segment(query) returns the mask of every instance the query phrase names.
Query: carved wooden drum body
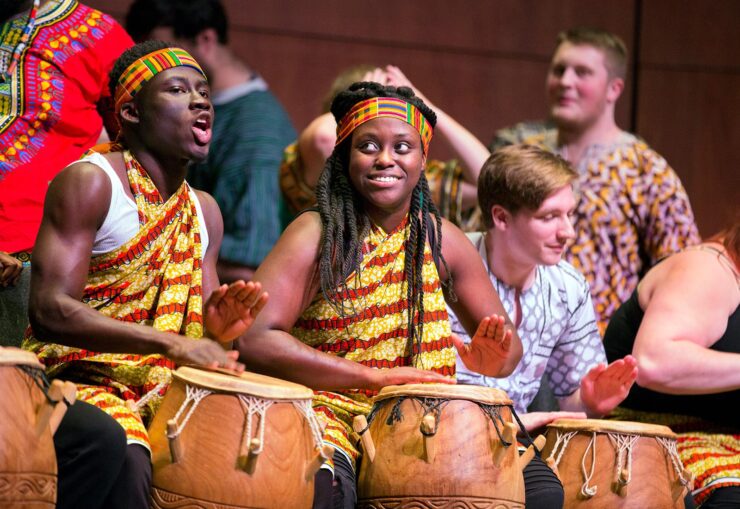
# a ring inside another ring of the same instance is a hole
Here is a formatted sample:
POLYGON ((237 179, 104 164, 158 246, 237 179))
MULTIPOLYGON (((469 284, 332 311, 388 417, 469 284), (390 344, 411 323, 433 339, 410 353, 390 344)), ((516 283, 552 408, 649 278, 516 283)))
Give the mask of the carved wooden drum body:
POLYGON ((524 485, 515 438, 517 428, 512 422, 511 402, 503 391, 484 387, 440 384, 412 384, 386 387, 377 395, 372 413, 368 416, 369 428, 362 435, 364 450, 358 480, 359 508, 370 509, 435 508, 524 509, 524 485))
POLYGON ((169 508, 311 508, 313 496, 313 476, 325 458, 316 454, 321 446, 321 429, 311 407, 313 392, 304 386, 248 372, 238 376, 186 367, 175 370, 173 383, 151 425, 149 431, 152 446, 153 474, 152 508, 169 508))
POLYGON ((554 422, 548 426, 547 441, 541 455, 556 472, 563 484, 565 492, 565 508, 612 509, 628 508, 681 509, 685 506, 683 500, 692 481, 689 473, 684 471, 676 449, 676 436, 668 427, 634 422, 589 419, 585 420, 561 419, 554 422))
POLYGON ((50 409, 43 388, 43 366, 32 353, 10 348, 0 348, 0 389, 2 393, 0 400, 0 507, 8 509, 23 508, 54 508, 56 503, 57 469, 54 447, 46 409, 50 409))

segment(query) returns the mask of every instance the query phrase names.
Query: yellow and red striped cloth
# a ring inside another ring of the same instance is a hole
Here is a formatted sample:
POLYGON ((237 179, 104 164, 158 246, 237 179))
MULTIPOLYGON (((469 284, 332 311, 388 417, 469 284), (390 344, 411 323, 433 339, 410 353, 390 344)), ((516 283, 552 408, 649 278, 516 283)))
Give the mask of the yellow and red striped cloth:
MULTIPOLYGON (((180 334, 199 340, 203 335, 202 300, 202 248, 200 234, 200 221, 190 188, 186 182, 165 202, 146 172, 129 152, 124 151, 129 181, 139 210, 140 231, 116 251, 92 257, 82 301, 105 316, 118 320, 150 326, 160 331, 180 334)), ((125 428, 129 442, 150 446, 145 425, 157 409, 170 382, 174 363, 161 355, 116 354, 81 349, 37 340, 29 329, 23 348, 34 351, 47 368, 47 375, 73 381, 78 384, 78 398, 97 406, 111 415, 125 428), (140 410, 143 420, 125 404, 127 400, 137 401, 154 389, 152 396, 140 410)))

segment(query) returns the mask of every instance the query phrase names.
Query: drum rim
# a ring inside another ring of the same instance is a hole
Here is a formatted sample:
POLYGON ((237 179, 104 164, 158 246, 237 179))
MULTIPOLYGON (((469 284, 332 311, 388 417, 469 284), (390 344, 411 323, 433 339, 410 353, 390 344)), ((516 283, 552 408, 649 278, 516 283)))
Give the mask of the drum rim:
POLYGON ((314 392, 309 388, 299 384, 251 372, 245 372, 239 375, 217 370, 211 370, 187 366, 182 366, 173 371, 173 377, 185 383, 192 383, 198 386, 206 388, 215 392, 242 394, 273 400, 293 401, 298 400, 311 400, 314 392), (215 380, 219 380, 226 383, 216 383, 215 380))
POLYGON ((653 437, 660 437, 674 439, 678 437, 668 426, 649 423, 644 423, 636 421, 623 421, 603 419, 558 419, 547 425, 548 429, 572 431, 594 432, 606 434, 609 433, 617 433, 653 437))
POLYGON ((15 365, 23 365, 43 370, 44 366, 33 352, 23 350, 15 348, 2 347, 4 348, 0 348, 0 366, 15 365))
POLYGON ((412 396, 458 400, 464 400, 486 404, 501 405, 513 405, 512 401, 504 390, 483 386, 456 384, 443 384, 430 383, 424 384, 393 385, 382 388, 375 397, 376 402, 401 396, 414 397, 412 396))

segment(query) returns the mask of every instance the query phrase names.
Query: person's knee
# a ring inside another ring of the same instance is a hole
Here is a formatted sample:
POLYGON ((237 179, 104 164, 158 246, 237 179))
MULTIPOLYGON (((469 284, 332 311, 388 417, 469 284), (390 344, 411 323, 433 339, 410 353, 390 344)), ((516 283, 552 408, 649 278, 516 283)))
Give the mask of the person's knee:
POLYGON ((563 507, 564 499, 564 491, 561 483, 555 474, 545 463, 540 457, 535 456, 530 462, 524 470, 525 494, 525 507, 528 509, 557 509, 563 507))

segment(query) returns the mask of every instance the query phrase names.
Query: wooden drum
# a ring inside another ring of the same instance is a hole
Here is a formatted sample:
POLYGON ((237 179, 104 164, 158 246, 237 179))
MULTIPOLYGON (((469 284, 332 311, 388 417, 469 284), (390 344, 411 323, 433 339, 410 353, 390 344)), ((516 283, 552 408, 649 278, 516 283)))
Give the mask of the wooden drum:
POLYGON ((376 397, 374 407, 369 417, 359 416, 355 421, 355 431, 360 433, 364 450, 358 480, 359 508, 369 509, 436 508, 524 508, 524 489, 522 471, 516 443, 517 426, 512 423, 512 403, 503 391, 486 387, 439 384, 411 384, 385 387, 376 397))
POLYGON ((684 471, 676 449, 676 436, 667 426, 622 421, 562 419, 548 425, 547 440, 542 456, 558 475, 565 489, 565 508, 613 509, 626 508, 669 508, 682 509, 684 505, 683 499, 693 481, 689 473, 684 471))
POLYGON ((0 507, 5 509, 54 508, 56 504, 57 482, 57 465, 52 437, 68 405, 74 402, 76 390, 73 384, 56 381, 49 387, 44 375, 43 367, 34 354, 19 349, 0 347, 0 386, 2 393, 0 400, 0 507), (62 403, 63 398, 67 400, 67 404, 62 403))
POLYGON ((152 508, 189 507, 212 508, 311 508, 313 496, 313 477, 332 449, 321 449, 322 431, 310 405, 314 393, 304 386, 252 373, 244 373, 240 376, 182 366, 174 372, 173 382, 149 429, 152 450, 153 472, 152 508))

